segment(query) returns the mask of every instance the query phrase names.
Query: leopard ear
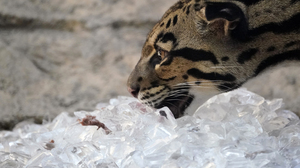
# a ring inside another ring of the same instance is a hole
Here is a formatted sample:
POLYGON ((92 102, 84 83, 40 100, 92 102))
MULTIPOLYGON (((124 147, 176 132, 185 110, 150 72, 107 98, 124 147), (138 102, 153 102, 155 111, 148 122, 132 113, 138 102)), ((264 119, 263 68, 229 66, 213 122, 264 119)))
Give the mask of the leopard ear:
POLYGON ((241 8, 236 5, 232 3, 223 3, 213 2, 211 3, 207 3, 207 5, 205 9, 205 15, 206 19, 211 26, 216 28, 219 30, 224 30, 222 33, 227 36, 230 36, 237 39, 242 39, 246 38, 248 27, 247 19, 246 18, 243 11, 242 12, 241 8))

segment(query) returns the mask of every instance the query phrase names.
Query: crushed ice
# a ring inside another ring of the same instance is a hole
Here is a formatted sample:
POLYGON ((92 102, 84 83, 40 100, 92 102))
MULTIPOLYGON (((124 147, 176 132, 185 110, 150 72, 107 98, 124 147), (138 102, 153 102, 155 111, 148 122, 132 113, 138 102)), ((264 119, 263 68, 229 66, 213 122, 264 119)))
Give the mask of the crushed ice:
POLYGON ((127 97, 120 97, 110 100, 108 104, 102 103, 97 105, 97 110, 92 112, 75 112, 75 117, 71 117, 67 113, 63 113, 56 117, 52 122, 41 125, 30 124, 21 124, 12 131, 0 131, 0 167, 44 167, 72 168, 76 167, 97 168, 104 167, 113 168, 118 167, 122 168, 159 167, 165 168, 190 167, 221 168, 226 167, 230 168, 241 167, 245 168, 274 167, 300 167, 300 120, 293 112, 279 109, 283 106, 281 100, 268 101, 261 97, 244 89, 239 89, 234 91, 218 95, 210 99, 197 110, 193 116, 185 116, 176 120, 168 108, 154 110, 140 103, 135 99, 127 97))

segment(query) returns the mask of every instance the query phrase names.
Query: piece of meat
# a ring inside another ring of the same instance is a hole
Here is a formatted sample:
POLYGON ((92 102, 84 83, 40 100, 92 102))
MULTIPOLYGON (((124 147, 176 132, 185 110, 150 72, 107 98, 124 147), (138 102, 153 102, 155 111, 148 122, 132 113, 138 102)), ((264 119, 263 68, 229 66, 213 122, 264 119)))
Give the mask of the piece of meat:
POLYGON ((56 147, 55 146, 54 142, 55 144, 54 140, 49 141, 51 142, 46 143, 44 148, 48 150, 51 150, 56 147))
POLYGON ((81 120, 79 118, 79 122, 84 126, 88 126, 93 125, 98 126, 98 127, 97 131, 100 128, 104 129, 107 135, 108 134, 112 131, 110 130, 106 127, 104 123, 101 122, 96 119, 96 116, 89 115, 85 115, 87 116, 81 120))

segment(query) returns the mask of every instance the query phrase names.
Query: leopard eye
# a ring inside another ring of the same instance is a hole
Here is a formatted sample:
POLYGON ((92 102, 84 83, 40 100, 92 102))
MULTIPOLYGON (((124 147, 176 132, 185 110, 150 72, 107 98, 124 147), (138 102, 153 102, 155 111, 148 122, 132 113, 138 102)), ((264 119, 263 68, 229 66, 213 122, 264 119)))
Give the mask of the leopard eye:
POLYGON ((168 54, 168 52, 160 48, 158 48, 157 53, 157 55, 161 57, 162 61, 168 54))
POLYGON ((162 57, 161 56, 161 50, 158 50, 157 52, 158 56, 162 57))

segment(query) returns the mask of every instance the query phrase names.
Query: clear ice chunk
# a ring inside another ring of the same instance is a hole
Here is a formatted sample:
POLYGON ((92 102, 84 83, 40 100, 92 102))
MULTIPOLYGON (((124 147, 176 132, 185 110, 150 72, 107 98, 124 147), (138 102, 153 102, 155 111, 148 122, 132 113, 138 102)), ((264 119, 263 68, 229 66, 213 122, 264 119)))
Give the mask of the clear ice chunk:
POLYGON ((74 117, 63 112, 52 121, 39 125, 28 122, 19 123, 12 131, 0 131, 0 167, 47 167, 70 168, 77 167, 98 168, 102 167, 113 168, 136 168, 145 167, 154 168, 158 167, 167 168, 192 167, 219 168, 225 168, 294 167, 300 167, 300 120, 294 113, 282 109, 283 103, 280 99, 270 101, 245 89, 240 89, 215 96, 199 107, 193 116, 185 116, 175 120, 171 111, 166 107, 156 110, 145 105, 133 98, 121 96, 111 100, 107 103, 99 103, 93 112, 80 111, 76 112, 74 117))

